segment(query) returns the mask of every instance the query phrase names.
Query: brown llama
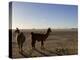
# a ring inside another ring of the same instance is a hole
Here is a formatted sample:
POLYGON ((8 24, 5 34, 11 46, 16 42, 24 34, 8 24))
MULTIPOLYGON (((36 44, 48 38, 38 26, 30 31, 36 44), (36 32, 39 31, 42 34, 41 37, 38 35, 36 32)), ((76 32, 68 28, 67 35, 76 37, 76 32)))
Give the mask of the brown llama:
POLYGON ((19 32, 21 31, 17 28, 16 28, 15 32, 17 35, 17 43, 19 48, 19 52, 23 51, 22 50, 23 44, 25 41, 25 36, 23 32, 19 32))
POLYGON ((41 42, 41 48, 44 48, 44 42, 47 38, 49 34, 51 31, 51 29, 49 27, 46 34, 43 34, 31 32, 32 38, 31 36, 32 40, 31 45, 32 45, 32 49, 36 48, 35 47, 35 45, 36 41, 41 42))

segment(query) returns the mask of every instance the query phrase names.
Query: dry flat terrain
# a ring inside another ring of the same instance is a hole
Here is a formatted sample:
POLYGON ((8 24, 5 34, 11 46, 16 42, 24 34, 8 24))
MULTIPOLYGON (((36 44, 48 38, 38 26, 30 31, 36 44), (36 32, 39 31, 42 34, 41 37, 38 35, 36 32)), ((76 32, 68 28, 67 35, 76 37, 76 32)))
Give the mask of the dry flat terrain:
POLYGON ((32 30, 28 29, 23 29, 19 31, 23 32, 24 32, 24 33, 26 37, 26 41, 24 42, 23 49, 22 53, 19 53, 19 51, 16 39, 16 34, 15 34, 13 29, 12 31, 12 57, 15 58, 22 58, 27 57, 25 58, 30 57, 38 57, 51 56, 55 56, 70 55, 74 55, 78 53, 78 31, 75 29, 53 29, 52 31, 46 40, 44 46, 46 47, 43 49, 40 48, 40 42, 36 42, 36 46, 35 44, 36 49, 32 50, 31 47, 31 32, 42 33, 44 34, 48 31, 45 29, 40 30, 42 29, 30 29, 32 30))

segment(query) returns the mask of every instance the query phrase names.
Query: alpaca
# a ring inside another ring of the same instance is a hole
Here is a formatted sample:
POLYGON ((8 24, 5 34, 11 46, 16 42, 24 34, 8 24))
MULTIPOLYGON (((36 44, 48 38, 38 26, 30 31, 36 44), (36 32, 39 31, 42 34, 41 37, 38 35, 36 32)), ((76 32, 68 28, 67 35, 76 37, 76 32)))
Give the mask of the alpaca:
POLYGON ((31 32, 32 38, 31 36, 32 40, 31 45, 32 45, 32 49, 36 47, 35 46, 36 41, 41 42, 41 48, 44 48, 44 42, 47 38, 49 34, 51 31, 51 29, 49 27, 46 34, 43 34, 31 32))
POLYGON ((17 28, 16 28, 15 32, 17 35, 17 41, 19 49, 19 52, 23 51, 22 50, 23 44, 25 41, 25 36, 23 32, 19 32, 21 31, 17 28))

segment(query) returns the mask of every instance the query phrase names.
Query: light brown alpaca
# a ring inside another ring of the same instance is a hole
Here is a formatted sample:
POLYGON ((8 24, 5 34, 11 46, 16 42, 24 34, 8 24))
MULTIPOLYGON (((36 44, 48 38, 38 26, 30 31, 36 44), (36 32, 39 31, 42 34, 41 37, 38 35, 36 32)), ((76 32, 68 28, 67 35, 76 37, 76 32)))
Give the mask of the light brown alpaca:
POLYGON ((32 38, 31 36, 32 40, 32 43, 31 41, 32 48, 36 48, 35 47, 36 40, 37 41, 41 42, 41 48, 44 48, 44 42, 47 38, 49 34, 51 31, 51 29, 49 27, 46 34, 43 34, 31 32, 32 38))
POLYGON ((17 43, 19 48, 19 52, 23 51, 22 50, 23 44, 25 41, 25 36, 23 32, 19 32, 21 31, 17 28, 16 28, 15 32, 17 35, 17 43))

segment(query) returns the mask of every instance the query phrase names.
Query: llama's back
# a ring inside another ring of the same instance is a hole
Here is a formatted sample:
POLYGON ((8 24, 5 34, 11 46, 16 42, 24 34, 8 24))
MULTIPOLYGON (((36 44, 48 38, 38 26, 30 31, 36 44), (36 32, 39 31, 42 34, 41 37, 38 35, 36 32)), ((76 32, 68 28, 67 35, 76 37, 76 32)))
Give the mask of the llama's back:
POLYGON ((43 34, 31 32, 32 38, 33 40, 42 41, 40 40, 45 40, 45 34, 43 34))

